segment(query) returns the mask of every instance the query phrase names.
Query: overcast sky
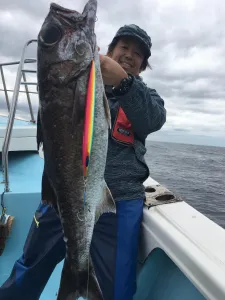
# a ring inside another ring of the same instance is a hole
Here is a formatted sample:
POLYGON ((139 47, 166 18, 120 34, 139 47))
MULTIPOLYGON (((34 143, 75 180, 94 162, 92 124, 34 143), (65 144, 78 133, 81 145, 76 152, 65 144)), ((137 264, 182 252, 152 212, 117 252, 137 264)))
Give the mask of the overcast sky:
MULTIPOLYGON (((120 26, 127 24, 134 23, 146 30, 153 40, 152 55, 150 62, 153 69, 142 73, 143 78, 149 87, 155 88, 164 100, 167 111, 167 122, 163 129, 155 134, 151 135, 150 139, 156 139, 181 142, 200 143, 225 146, 225 21, 225 6, 223 0, 188 0, 184 1, 174 0, 115 0, 111 1, 105 0, 99 0, 96 27, 97 38, 102 54, 106 52, 107 46, 120 26)), ((42 24, 48 12, 51 1, 47 0, 30 1, 26 0, 0 0, 0 62, 6 62, 19 59, 23 45, 29 39, 36 38, 42 24)), ((86 1, 82 0, 63 0, 55 2, 69 8, 81 11, 86 1)), ((13 88, 15 77, 15 69, 11 68, 5 71, 8 85, 13 88)), ((5 107, 3 94, 0 93, 0 107, 2 111, 5 107)), ((20 99, 20 110, 27 106, 20 99)), ((31 50, 35 55, 35 46, 31 50)))

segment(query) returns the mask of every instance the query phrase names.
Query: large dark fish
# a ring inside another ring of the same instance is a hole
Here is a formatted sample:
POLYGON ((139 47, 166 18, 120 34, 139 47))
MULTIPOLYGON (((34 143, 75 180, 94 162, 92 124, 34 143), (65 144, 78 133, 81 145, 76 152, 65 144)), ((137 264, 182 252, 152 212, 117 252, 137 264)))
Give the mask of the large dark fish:
POLYGON ((52 204, 58 213, 62 224, 67 251, 62 272, 60 286, 57 300, 76 300, 81 296, 89 299, 98 300, 103 298, 94 271, 90 256, 90 247, 94 225, 100 215, 105 212, 115 212, 115 204, 105 182, 104 175, 108 143, 108 130, 110 122, 110 113, 107 100, 104 93, 104 86, 101 74, 98 50, 94 31, 96 19, 97 0, 90 0, 86 5, 82 14, 59 6, 55 4, 51 4, 49 13, 44 22, 38 36, 38 70, 39 108, 37 138, 38 147, 43 143, 44 159, 44 168, 42 180, 42 201, 52 204), (91 65, 94 59, 96 69, 96 101, 94 123, 94 135, 86 185, 86 197, 84 197, 85 186, 82 159, 84 123, 86 97, 91 65))

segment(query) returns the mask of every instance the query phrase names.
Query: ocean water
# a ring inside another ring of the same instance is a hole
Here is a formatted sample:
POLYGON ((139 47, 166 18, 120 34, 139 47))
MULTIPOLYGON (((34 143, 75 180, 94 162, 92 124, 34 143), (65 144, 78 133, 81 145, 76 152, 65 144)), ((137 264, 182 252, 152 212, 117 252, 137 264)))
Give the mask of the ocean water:
POLYGON ((193 145, 170 143, 147 141, 146 145, 147 149, 146 160, 149 166, 151 174, 151 177, 163 185, 176 194, 182 197, 184 201, 185 201, 222 227, 225 228, 225 147, 218 147, 193 145))

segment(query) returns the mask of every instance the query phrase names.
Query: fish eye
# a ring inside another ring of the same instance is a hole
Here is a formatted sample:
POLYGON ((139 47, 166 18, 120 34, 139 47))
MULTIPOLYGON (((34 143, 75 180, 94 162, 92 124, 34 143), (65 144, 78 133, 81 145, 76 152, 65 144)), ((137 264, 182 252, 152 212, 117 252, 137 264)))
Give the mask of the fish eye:
POLYGON ((58 26, 54 25, 45 25, 47 26, 43 27, 40 33, 39 38, 40 42, 44 45, 43 46, 49 47, 54 45, 61 39, 62 35, 61 29, 58 26))

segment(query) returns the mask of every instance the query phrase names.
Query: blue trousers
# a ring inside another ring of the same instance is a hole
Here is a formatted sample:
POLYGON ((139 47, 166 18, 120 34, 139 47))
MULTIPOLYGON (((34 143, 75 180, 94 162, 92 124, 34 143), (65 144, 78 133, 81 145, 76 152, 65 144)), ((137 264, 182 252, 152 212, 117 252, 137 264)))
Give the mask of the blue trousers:
MULTIPOLYGON (((140 227, 143 213, 143 200, 129 200, 116 202, 117 208, 117 215, 111 214, 103 214, 95 225, 91 248, 91 255, 98 280, 104 296, 104 300, 132 300, 136 290, 136 267, 138 251, 138 244, 140 227)), ((53 208, 46 205, 40 204, 35 214, 36 218, 40 224, 37 229, 36 222, 32 222, 23 250, 23 255, 16 261, 9 277, 6 281, 0 288, 0 300, 38 300, 57 264, 64 259, 66 250, 60 221, 53 208)))

